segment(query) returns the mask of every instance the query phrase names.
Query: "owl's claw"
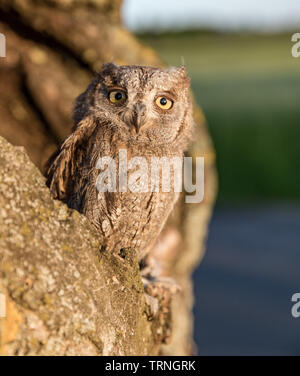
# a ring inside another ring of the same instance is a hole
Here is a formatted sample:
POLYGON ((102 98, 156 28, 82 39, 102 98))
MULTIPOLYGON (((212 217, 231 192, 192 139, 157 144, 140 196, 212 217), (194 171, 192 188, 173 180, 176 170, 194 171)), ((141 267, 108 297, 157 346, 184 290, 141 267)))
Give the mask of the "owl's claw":
POLYGON ((180 290, 180 288, 173 279, 164 277, 150 279, 148 278, 142 278, 144 284, 145 290, 145 296, 148 309, 146 311, 147 316, 149 321, 153 321, 153 331, 158 340, 163 343, 169 343, 171 334, 171 327, 172 323, 171 316, 171 306, 172 296, 180 290))
POLYGON ((170 309, 170 305, 172 296, 181 290, 180 286, 171 278, 166 277, 154 278, 152 280, 148 278, 142 277, 142 280, 144 285, 146 302, 150 312, 151 313, 147 316, 151 319, 158 316, 162 314, 166 314, 170 309))
POLYGON ((146 303, 150 311, 149 317, 153 317, 157 315, 159 307, 159 303, 158 299, 146 293, 145 294, 146 303))
POLYGON ((147 278, 142 276, 142 280, 144 284, 144 287, 146 291, 148 290, 156 295, 163 295, 167 292, 169 292, 171 296, 172 295, 176 294, 176 293, 181 291, 181 288, 173 278, 167 277, 156 277, 152 278, 148 276, 147 278))

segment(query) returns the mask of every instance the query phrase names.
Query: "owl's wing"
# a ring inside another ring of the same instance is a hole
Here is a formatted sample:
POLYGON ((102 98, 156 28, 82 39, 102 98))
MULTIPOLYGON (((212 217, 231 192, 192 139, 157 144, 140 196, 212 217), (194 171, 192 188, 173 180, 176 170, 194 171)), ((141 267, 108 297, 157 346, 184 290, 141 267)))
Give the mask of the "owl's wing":
POLYGON ((72 183, 73 177, 76 173, 84 155, 83 152, 83 146, 87 139, 92 133, 97 125, 89 118, 84 118, 78 125, 74 131, 65 141, 62 145, 59 151, 55 153, 53 157, 50 158, 50 166, 46 172, 47 184, 50 189, 51 197, 63 200, 68 196, 68 186, 72 183))

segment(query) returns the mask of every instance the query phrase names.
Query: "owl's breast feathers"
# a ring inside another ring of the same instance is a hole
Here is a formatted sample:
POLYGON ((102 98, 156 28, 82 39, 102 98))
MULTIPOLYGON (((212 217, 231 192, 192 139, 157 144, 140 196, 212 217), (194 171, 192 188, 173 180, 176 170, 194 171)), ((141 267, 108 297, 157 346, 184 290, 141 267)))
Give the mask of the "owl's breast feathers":
MULTIPOLYGON (((170 192, 162 192, 162 180, 159 181, 159 192, 153 191, 151 177, 151 157, 161 158, 161 149, 159 153, 147 152, 145 158, 148 165, 148 169, 142 171, 142 176, 136 180, 138 185, 144 174, 148 175, 148 180, 147 189, 142 192, 131 192, 134 185, 132 177, 136 170, 128 170, 127 181, 131 183, 126 192, 119 192, 118 188, 118 174, 120 169, 118 157, 118 151, 124 148, 124 144, 118 143, 110 146, 110 149, 100 153, 99 157, 113 155, 116 165, 116 192, 101 192, 97 187, 97 180, 101 171, 96 168, 97 163, 94 159, 92 166, 88 160, 86 165, 82 165, 77 173, 77 180, 74 181, 74 191, 70 198, 69 205, 86 215, 89 220, 98 228, 108 241, 112 248, 118 247, 122 248, 129 247, 136 249, 139 258, 142 258, 151 244, 155 241, 168 217, 177 199, 179 194, 175 192, 173 188, 174 180, 171 169, 170 174, 170 192)), ((128 159, 136 157, 143 157, 139 148, 126 149, 128 159)), ((182 159, 182 153, 178 153, 178 157, 182 159)))

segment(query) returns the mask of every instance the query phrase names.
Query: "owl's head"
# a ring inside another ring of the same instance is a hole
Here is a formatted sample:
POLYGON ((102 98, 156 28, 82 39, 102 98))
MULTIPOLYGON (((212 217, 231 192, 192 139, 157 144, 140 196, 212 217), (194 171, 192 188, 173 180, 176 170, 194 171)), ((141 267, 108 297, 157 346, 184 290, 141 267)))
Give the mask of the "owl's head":
POLYGON ((157 144, 176 143, 191 133, 192 119, 192 112, 189 91, 190 82, 185 67, 165 69, 142 66, 121 66, 111 63, 106 63, 83 94, 78 97, 74 112, 75 123, 78 123, 86 117, 92 117, 97 121, 112 127, 113 131, 118 132, 121 136, 126 137, 135 142, 145 142, 157 144))

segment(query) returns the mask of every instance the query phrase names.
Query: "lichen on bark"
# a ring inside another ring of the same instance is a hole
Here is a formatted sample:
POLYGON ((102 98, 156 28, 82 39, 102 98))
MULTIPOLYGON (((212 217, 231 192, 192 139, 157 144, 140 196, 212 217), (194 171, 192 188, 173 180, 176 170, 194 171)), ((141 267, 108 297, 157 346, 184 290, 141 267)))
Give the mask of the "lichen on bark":
POLYGON ((159 344, 154 342, 152 331, 153 322, 148 320, 143 286, 140 276, 138 263, 132 250, 128 250, 119 257, 109 254, 101 247, 101 238, 85 217, 58 201, 52 200, 42 175, 29 159, 23 148, 14 147, 0 137, 0 289, 6 296, 6 318, 1 320, 1 353, 11 355, 135 355, 156 354, 159 344))

